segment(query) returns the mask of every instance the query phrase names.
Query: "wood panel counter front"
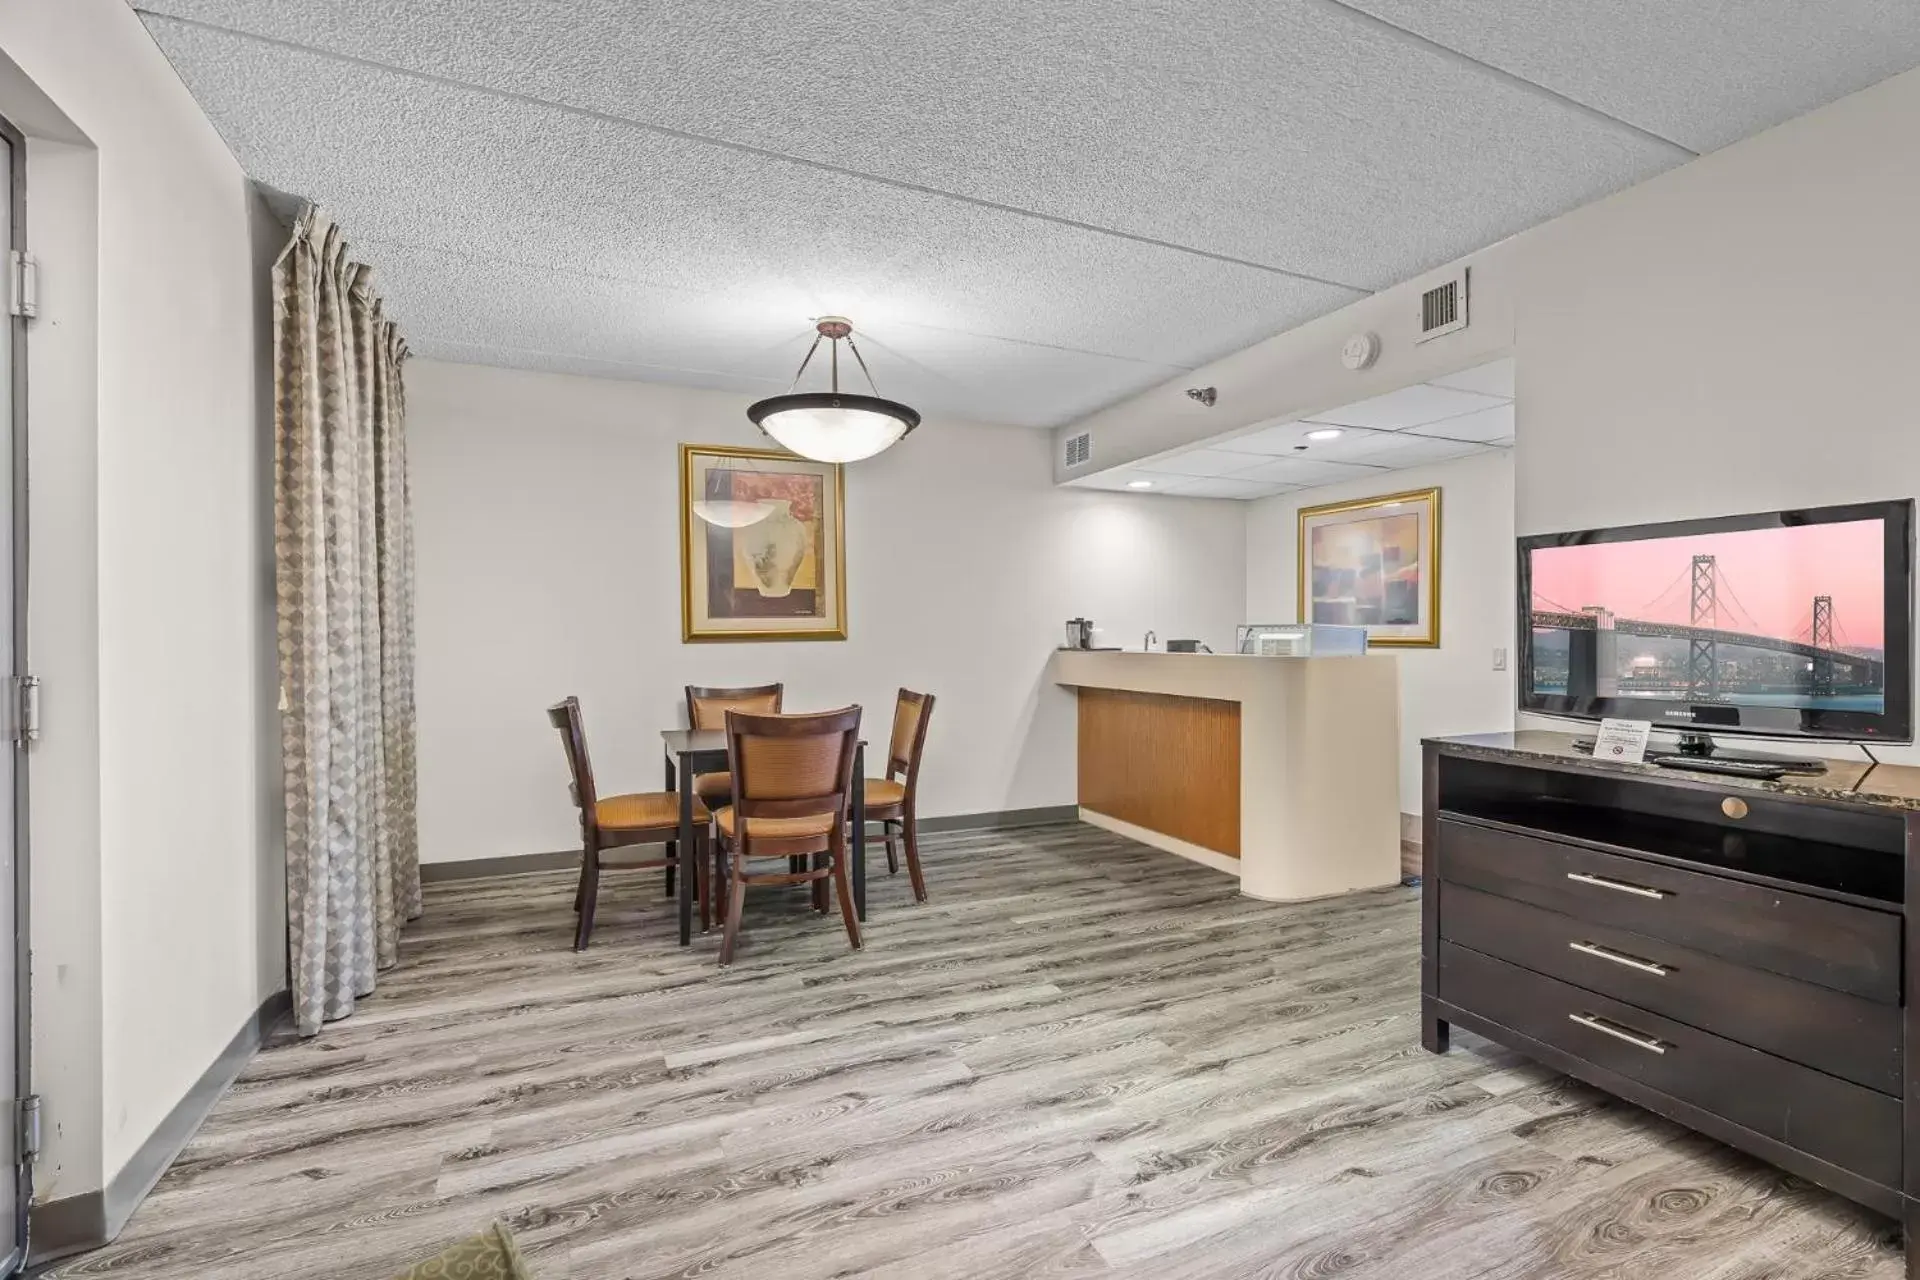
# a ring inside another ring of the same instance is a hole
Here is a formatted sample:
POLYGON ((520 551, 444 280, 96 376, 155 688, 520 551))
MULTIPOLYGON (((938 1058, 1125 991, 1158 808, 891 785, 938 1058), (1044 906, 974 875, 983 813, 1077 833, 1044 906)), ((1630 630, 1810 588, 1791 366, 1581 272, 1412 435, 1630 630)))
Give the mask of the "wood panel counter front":
POLYGON ((1269 900, 1300 900, 1395 883, 1399 875, 1397 667, 1392 655, 1315 659, 1060 650, 1053 656, 1052 677, 1078 692, 1078 803, 1085 820, 1240 876, 1245 894, 1269 900))
POLYGON ((1235 701, 1088 687, 1079 690, 1078 745, 1078 802, 1081 807, 1238 859, 1240 853, 1240 790, 1241 708, 1235 701))

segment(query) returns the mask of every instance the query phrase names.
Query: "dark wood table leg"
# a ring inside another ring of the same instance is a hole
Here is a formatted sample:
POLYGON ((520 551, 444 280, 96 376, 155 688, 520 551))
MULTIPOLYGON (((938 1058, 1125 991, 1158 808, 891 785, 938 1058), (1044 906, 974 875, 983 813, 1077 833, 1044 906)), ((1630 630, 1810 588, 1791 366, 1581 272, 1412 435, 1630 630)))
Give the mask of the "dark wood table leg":
POLYGON ((678 790, 679 826, 677 846, 678 881, 679 940, 682 947, 691 945, 693 912, 697 879, 693 813, 692 773, 683 759, 680 770, 688 779, 689 785, 678 790))
POLYGON ((864 743, 856 747, 851 807, 853 828, 850 871, 852 882, 852 894, 858 919, 864 923, 867 917, 866 904, 866 831, 864 743))
MULTIPOLYGON (((665 766, 664 771, 665 790, 672 793, 675 789, 676 773, 674 759, 671 753, 664 753, 665 766)), ((664 872, 664 895, 670 898, 675 896, 676 884, 676 868, 670 864, 664 872)), ((678 841, 669 846, 668 853, 669 858, 678 856, 678 841)))

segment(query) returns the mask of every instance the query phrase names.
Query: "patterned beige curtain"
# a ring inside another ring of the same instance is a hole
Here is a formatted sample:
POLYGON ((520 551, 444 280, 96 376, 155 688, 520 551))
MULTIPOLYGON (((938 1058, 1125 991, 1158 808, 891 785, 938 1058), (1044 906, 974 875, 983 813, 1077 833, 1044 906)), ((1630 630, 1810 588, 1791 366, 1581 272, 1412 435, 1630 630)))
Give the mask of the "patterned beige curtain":
POLYGON ((416 786, 413 686, 413 548, 405 447, 404 343, 373 290, 370 268, 349 260, 341 232, 322 212, 304 211, 275 269, 276 545, 279 662, 287 706, 282 716, 287 825, 289 941, 294 1006, 299 1033, 313 1035, 324 1021, 346 1016, 375 985, 376 971, 397 962, 400 925, 421 913, 415 812, 416 786))

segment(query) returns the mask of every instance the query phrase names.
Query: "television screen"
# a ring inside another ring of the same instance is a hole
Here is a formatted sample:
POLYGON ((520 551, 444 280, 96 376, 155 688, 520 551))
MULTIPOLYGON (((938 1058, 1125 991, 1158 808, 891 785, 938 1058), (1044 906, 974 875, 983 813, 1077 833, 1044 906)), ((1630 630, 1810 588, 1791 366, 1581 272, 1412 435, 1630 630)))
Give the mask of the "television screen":
POLYGON ((1523 539, 1520 569, 1523 598, 1521 698, 1523 708, 1592 716, 1615 715, 1673 727, 1894 740, 1910 738, 1910 504, 1898 503, 1748 516, 1523 539))

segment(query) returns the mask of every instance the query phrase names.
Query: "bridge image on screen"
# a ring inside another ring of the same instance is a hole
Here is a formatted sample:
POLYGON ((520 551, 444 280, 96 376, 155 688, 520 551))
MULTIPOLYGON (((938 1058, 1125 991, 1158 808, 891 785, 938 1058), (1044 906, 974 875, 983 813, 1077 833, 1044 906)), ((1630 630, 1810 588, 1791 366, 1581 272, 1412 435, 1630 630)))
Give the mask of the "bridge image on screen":
POLYGON ((1532 691, 1593 697, 1639 697, 1741 705, 1884 712, 1884 621, 1883 522, 1864 521, 1536 549, 1531 552, 1532 691))

